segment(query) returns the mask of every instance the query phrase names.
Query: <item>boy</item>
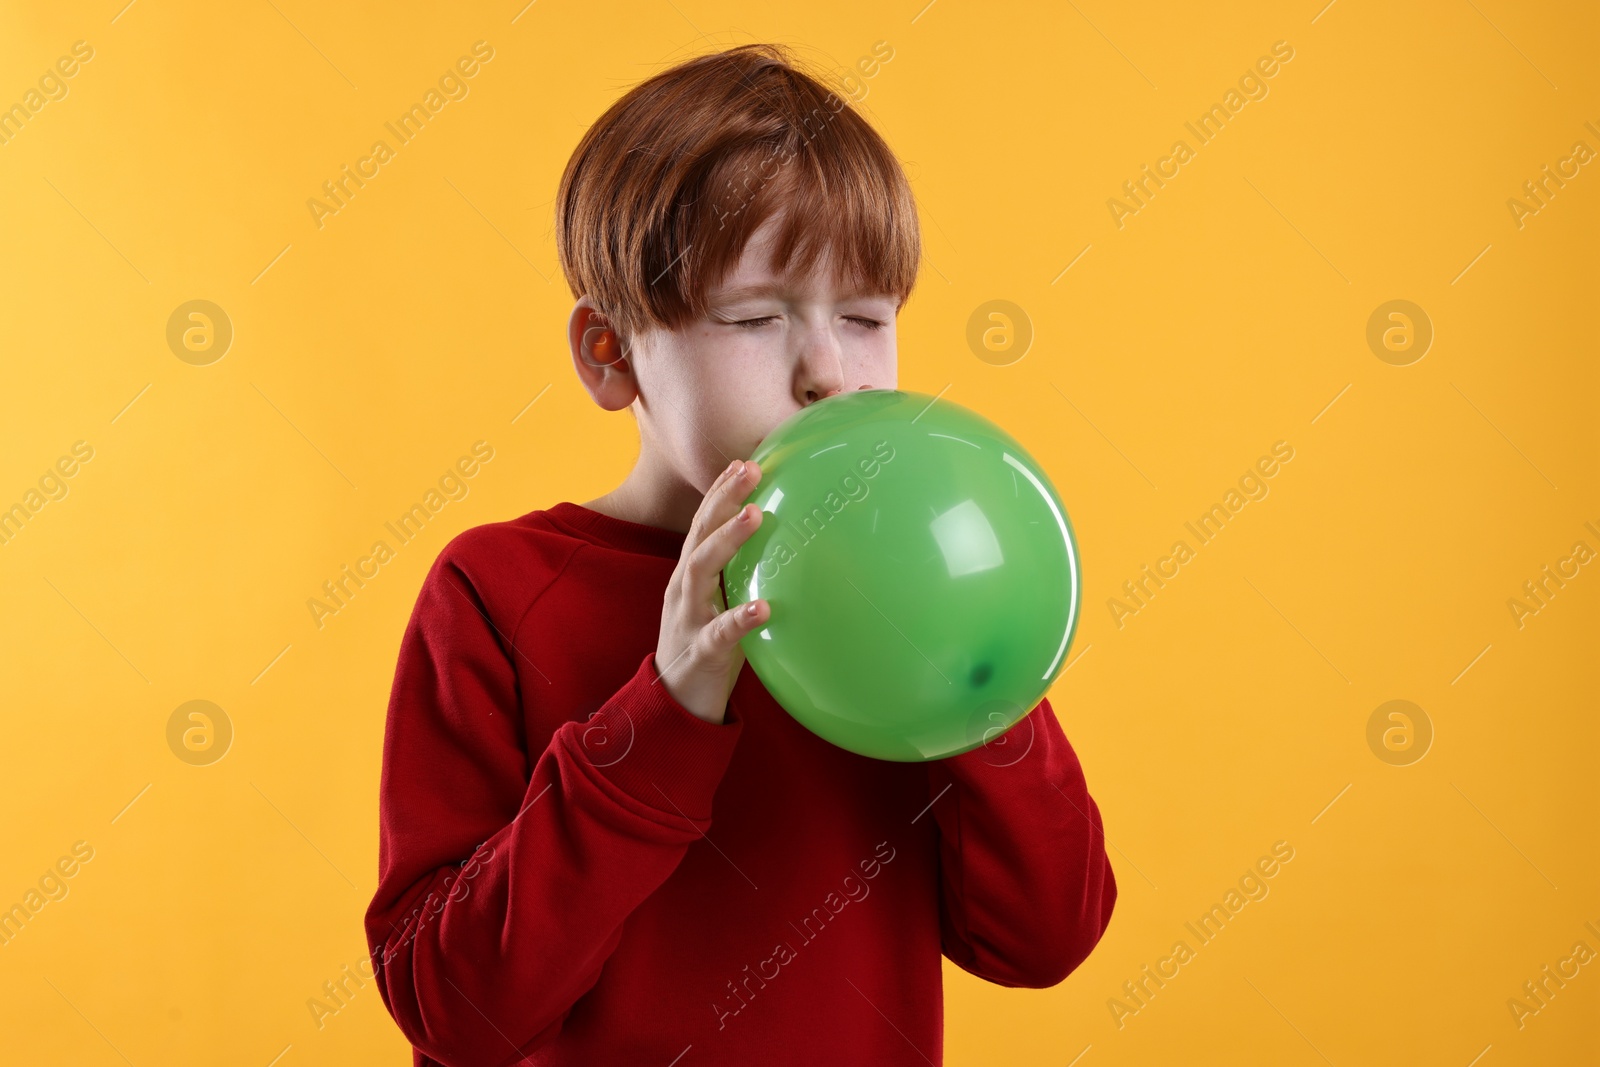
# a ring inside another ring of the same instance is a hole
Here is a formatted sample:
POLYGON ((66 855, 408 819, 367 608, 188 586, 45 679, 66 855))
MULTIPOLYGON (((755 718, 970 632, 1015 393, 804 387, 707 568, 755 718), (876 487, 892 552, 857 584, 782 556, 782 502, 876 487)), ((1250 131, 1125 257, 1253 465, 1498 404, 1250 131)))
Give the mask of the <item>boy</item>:
POLYGON ((424 1065, 599 1064, 940 1064, 943 1055, 942 956, 1001 986, 1046 987, 1062 981, 1099 941, 1117 896, 1097 808, 1047 699, 1001 738, 957 757, 917 764, 870 760, 830 745, 788 717, 745 664, 738 640, 765 625, 773 606, 727 612, 718 573, 762 519, 756 506, 740 507, 761 478, 756 465, 738 462, 793 411, 845 390, 896 387, 895 316, 910 294, 921 252, 913 198, 897 160, 865 121, 772 46, 755 45, 697 58, 645 81, 617 102, 585 135, 568 164, 556 199, 557 253, 577 301, 568 328, 575 371, 601 408, 633 410, 642 440, 638 465, 612 493, 468 530, 449 542, 427 576, 403 639, 388 711, 381 790, 380 882, 365 922, 382 998, 424 1065))

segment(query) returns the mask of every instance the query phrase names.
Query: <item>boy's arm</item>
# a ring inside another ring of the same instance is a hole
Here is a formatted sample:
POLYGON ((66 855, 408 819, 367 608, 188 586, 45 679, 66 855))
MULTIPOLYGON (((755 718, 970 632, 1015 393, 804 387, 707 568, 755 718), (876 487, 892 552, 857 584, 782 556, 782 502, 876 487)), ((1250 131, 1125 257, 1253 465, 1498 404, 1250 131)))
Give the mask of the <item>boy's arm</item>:
POLYGON ((1028 716, 986 746, 927 764, 933 813, 939 825, 941 941, 944 954, 964 969, 998 985, 1043 988, 1059 983, 1087 957, 1107 926, 1118 890, 1105 850, 1100 813, 1087 789, 1082 769, 1047 700, 1043 699, 1028 716))
MULTIPOLYGON (((543 751, 527 752, 514 658, 540 660, 539 649, 519 649, 490 620, 472 580, 445 553, 428 574, 404 636, 388 711, 380 792, 380 881, 364 922, 384 1003, 411 1044, 450 1067, 508 1064, 554 1036, 577 1000, 592 987, 619 941, 624 920, 676 869, 688 846, 709 829, 713 797, 743 726, 731 713, 719 726, 694 717, 657 684, 653 650, 630 679, 587 720, 564 722, 543 751)), ((548 659, 529 669, 557 669, 548 659)))

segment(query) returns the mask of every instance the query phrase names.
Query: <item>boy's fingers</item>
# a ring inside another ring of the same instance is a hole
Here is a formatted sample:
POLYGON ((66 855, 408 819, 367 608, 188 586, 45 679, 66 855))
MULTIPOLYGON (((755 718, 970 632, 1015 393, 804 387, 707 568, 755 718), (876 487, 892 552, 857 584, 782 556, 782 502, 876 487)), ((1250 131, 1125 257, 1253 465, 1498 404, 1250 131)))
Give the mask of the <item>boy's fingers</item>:
POLYGON ((692 551, 715 530, 721 526, 732 511, 731 505, 744 494, 733 496, 733 492, 744 479, 734 473, 731 466, 721 473, 706 493, 691 524, 685 545, 687 551, 692 551))
POLYGON ((704 568, 704 581, 711 585, 717 584, 717 578, 738 550, 762 524, 763 510, 753 504, 744 504, 694 552, 691 570, 694 574, 692 581, 699 581, 700 568, 704 568))
POLYGON ((722 613, 707 625, 719 627, 716 638, 720 651, 731 650, 752 629, 762 624, 764 617, 765 601, 754 601, 722 613), (754 606, 754 614, 750 609, 754 606))
POLYGON ((720 574, 741 545, 760 524, 762 513, 754 504, 742 506, 730 516, 691 553, 687 569, 688 581, 687 592, 697 600, 710 596, 720 574))
POLYGON ((742 536, 754 529, 758 522, 742 523, 735 521, 743 506, 742 502, 759 480, 759 466, 747 460, 741 473, 725 477, 708 492, 697 513, 685 544, 688 593, 698 601, 709 596, 709 583, 732 557, 742 536))
POLYGON ((759 469, 753 461, 743 461, 740 471, 729 476, 713 493, 707 495, 718 497, 712 504, 714 525, 720 526, 728 517, 737 512, 741 503, 759 481, 759 469))

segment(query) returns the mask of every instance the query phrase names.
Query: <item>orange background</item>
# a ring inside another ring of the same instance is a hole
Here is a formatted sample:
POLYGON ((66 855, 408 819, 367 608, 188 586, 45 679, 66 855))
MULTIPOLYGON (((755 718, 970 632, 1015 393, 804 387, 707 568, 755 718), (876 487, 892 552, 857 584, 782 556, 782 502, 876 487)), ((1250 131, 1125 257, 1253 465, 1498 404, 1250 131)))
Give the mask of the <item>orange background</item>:
POLYGON ((382 719, 402 628, 431 559, 456 531, 612 489, 635 456, 632 420, 596 408, 571 373, 549 211, 561 169, 583 130, 628 86, 690 54, 752 40, 777 40, 839 75, 908 166, 922 214, 927 262, 901 322, 901 387, 944 395, 1001 423, 1045 464, 1072 516, 1085 565, 1084 618, 1052 698, 1100 803, 1122 894, 1106 938, 1080 970, 1050 990, 1003 990, 947 965, 949 1064, 1553 1064, 1600 1059, 1600 964, 1565 963, 1578 942, 1600 952, 1595 700, 1600 568, 1573 553, 1600 550, 1594 321, 1600 173, 1587 161, 1531 215, 1507 204, 1583 143, 1600 152, 1593 4, 1193 4, 821 3, 800 11, 708 0, 622 5, 219 5, 112 2, 0 7, 0 104, 40 102, 0 145, 4 203, 0 503, 28 516, 0 547, 5 743, 0 908, 40 903, 0 952, 0 1060, 32 1064, 404 1063, 407 1048, 370 982, 321 1019, 307 1004, 366 955, 360 919, 374 886, 382 719), (305 605, 480 440, 494 457, 320 629, 305 605), (480 40, 494 55, 338 212, 316 221, 307 205, 480 40), (1281 840, 1294 852, 1212 943, 1198 946, 1185 931, 1281 840), (1281 440, 1294 452, 1208 544, 1185 531, 1281 440), (1207 144, 1186 130, 1281 41, 1294 52, 1207 144), (1120 1024, 1112 1000, 1182 938, 1195 954, 1120 1024), (1132 615, 1106 603, 1183 539, 1194 555, 1132 615), (1107 203, 1181 139, 1194 154, 1131 215, 1107 203), (213 303, 233 333, 168 342, 173 312, 194 299, 213 303), (1507 1004, 1549 964, 1577 974, 1520 1024, 1507 1004), (1549 564, 1570 575, 1534 613, 1508 607, 1549 564), (1380 324, 1398 348, 1368 345, 1368 319, 1394 299, 1421 310, 1380 324), (82 40, 93 54, 57 83, 47 75, 82 40), (210 701, 208 735, 184 711, 210 701))

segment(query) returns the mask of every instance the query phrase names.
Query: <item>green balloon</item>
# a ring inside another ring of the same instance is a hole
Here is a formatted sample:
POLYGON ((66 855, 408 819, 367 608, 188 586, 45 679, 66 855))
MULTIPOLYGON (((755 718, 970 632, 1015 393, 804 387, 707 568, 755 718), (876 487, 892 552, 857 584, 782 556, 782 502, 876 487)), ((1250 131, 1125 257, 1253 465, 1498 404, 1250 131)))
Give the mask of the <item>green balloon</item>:
POLYGON ((761 526, 738 550, 722 573, 729 610, 757 598, 770 602, 770 620, 741 641, 746 659, 777 702, 804 726, 835 745, 869 757, 906 763, 939 759, 977 748, 1005 732, 1034 708, 1063 668, 1079 615, 1081 576, 1072 528, 1056 491, 1037 462, 1005 431, 968 408, 921 393, 879 389, 835 395, 801 410, 771 431, 752 457, 762 468, 762 480, 748 498, 764 511, 761 526))

